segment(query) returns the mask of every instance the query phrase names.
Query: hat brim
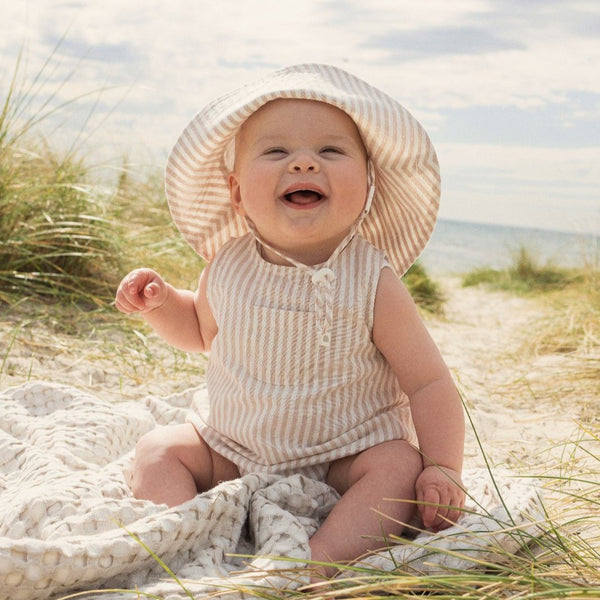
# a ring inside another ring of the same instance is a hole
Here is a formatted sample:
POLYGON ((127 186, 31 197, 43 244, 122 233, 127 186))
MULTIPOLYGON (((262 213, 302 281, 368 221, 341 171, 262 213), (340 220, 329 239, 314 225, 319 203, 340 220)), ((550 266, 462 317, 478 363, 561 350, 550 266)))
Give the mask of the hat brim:
POLYGON ((200 111, 185 128, 168 157, 165 176, 165 188, 171 214, 180 232, 195 251, 209 262, 224 244, 232 238, 244 235, 248 230, 246 223, 232 208, 227 181, 229 173, 225 159, 226 149, 246 119, 263 105, 278 98, 304 99, 325 102, 343 110, 355 121, 374 169, 375 193, 370 211, 360 226, 360 234, 373 245, 384 250, 398 274, 403 274, 414 262, 427 244, 436 223, 440 194, 440 178, 438 162, 433 146, 425 130, 404 107, 383 92, 349 73, 333 66, 309 64, 289 67, 219 98, 200 111))

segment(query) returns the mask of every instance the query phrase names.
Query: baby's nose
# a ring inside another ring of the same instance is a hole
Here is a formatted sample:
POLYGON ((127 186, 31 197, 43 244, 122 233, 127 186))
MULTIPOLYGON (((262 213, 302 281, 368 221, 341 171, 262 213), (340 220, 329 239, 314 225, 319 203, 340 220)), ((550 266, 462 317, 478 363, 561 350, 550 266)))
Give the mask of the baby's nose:
POLYGON ((307 152, 302 152, 294 155, 290 161, 289 166, 289 170, 296 173, 313 172, 319 172, 320 168, 319 163, 315 156, 307 152))

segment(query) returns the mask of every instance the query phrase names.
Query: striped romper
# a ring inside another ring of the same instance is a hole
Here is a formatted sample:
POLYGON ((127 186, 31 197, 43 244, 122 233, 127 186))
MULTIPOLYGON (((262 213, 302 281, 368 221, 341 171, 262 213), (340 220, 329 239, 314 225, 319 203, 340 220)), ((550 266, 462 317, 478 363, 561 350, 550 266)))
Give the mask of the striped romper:
POLYGON ((303 269, 272 264, 261 257, 259 246, 252 233, 226 243, 213 260, 208 280, 208 299, 219 330, 212 343, 205 388, 194 397, 188 418, 203 439, 216 451, 236 464, 242 475, 252 472, 265 472, 289 475, 297 472, 324 481, 331 462, 393 439, 405 439, 417 444, 407 398, 402 392, 390 367, 372 341, 374 301, 380 272, 388 264, 383 253, 356 234, 341 252, 322 265, 303 269), (328 288, 323 305, 323 281, 328 288))

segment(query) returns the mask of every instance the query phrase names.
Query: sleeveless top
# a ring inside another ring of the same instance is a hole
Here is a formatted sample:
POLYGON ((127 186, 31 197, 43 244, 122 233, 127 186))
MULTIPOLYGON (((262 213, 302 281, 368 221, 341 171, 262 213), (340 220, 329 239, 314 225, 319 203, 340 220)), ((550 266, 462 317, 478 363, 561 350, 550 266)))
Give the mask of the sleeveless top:
POLYGON ((207 297, 219 330, 212 344, 206 376, 206 391, 194 398, 188 419, 212 448, 236 464, 242 473, 261 472, 288 474, 303 472, 323 480, 330 462, 392 439, 404 439, 417 444, 407 398, 400 389, 392 369, 373 343, 372 337, 375 296, 381 270, 388 265, 383 252, 356 235, 325 269, 321 266, 303 269, 272 264, 261 257, 258 242, 251 234, 227 242, 213 260, 207 284, 207 297), (319 290, 322 273, 331 281, 328 296, 332 316, 323 343, 323 308, 319 290))

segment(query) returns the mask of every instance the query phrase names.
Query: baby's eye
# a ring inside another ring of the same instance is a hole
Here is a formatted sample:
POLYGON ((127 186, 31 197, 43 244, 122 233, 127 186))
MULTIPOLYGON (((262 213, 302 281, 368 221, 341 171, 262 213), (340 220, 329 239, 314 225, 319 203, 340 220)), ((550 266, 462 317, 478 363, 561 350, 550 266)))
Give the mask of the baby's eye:
POLYGON ((286 150, 284 148, 280 147, 274 147, 266 150, 265 150, 264 154, 266 155, 270 155, 287 154, 286 150))
POLYGON ((342 150, 340 148, 331 146, 327 146, 321 149, 321 153, 325 153, 325 154, 329 153, 338 154, 343 154, 342 150))

